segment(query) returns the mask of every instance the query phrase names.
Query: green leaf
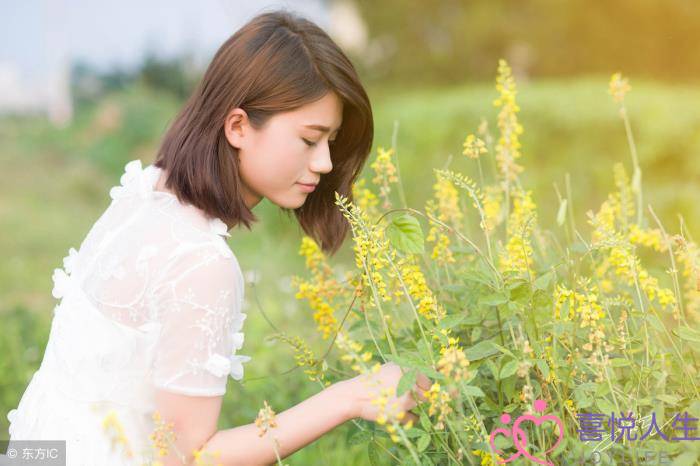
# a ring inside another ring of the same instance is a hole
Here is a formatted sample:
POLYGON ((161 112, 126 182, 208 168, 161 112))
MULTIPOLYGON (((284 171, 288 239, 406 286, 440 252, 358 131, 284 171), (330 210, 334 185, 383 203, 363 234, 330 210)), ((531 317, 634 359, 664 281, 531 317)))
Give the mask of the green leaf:
POLYGON ((465 350, 465 355, 469 361, 474 361, 486 358, 495 354, 499 353, 499 349, 494 346, 490 340, 486 340, 478 343, 470 347, 465 350))
POLYGON ((402 375, 398 383, 396 390, 396 396, 399 397, 401 396, 410 389, 416 384, 417 373, 417 369, 410 369, 402 375))
POLYGON ((537 278, 534 282, 534 286, 535 288, 541 290, 547 290, 554 276, 554 274, 550 271, 537 278))
POLYGON ((421 436, 425 434, 425 431, 419 428, 415 427, 411 427, 410 429, 405 429, 405 433, 408 439, 409 438, 416 438, 421 436))
POLYGON ((469 385, 462 385, 461 388, 463 393, 466 395, 477 397, 484 397, 485 395, 482 390, 478 387, 469 385))
POLYGON ((379 454, 375 443, 373 442, 372 442, 368 444, 368 450, 367 450, 369 461, 372 466, 378 466, 382 463, 380 463, 379 454))
POLYGON ((497 293, 488 295, 479 298, 479 305, 487 305, 496 306, 508 302, 509 298, 502 293, 497 293))
POLYGON ((567 207, 567 203, 568 203, 566 198, 565 198, 561 200, 558 211, 556 219, 558 225, 561 226, 565 223, 567 207))
POLYGON ((425 412, 421 412, 419 419, 422 426, 426 431, 431 430, 432 426, 431 422, 428 416, 425 412))
POLYGON ((456 314, 452 315, 448 315, 443 318, 439 323, 439 327, 445 329, 451 328, 456 326, 466 319, 466 314, 456 314))
POLYGON ((664 332, 665 328, 663 324, 658 317, 652 314, 647 314, 646 319, 656 330, 660 332, 664 332))
POLYGON ((697 459, 700 452, 696 451, 687 451, 674 458, 673 466, 683 466, 692 464, 696 464, 695 462, 697 459))
POLYGON ((658 394, 660 395, 656 395, 656 398, 661 401, 669 405, 674 406, 679 402, 681 398, 680 397, 676 395, 666 394, 658 394))
POLYGON ((597 407, 601 410, 600 412, 604 414, 608 414, 612 412, 616 412, 615 406, 614 405, 604 398, 598 398, 595 403, 597 407))
POLYGON ((386 231, 391 244, 397 249, 403 252, 410 254, 417 253, 421 254, 425 252, 424 245, 424 236, 420 224, 416 218, 408 214, 403 214, 393 218, 386 231))
POLYGON ((627 359, 621 358, 614 358, 609 361, 612 367, 623 367, 630 366, 631 362, 627 359))
POLYGON ((680 327, 677 332, 679 337, 684 340, 693 342, 700 343, 700 332, 697 331, 689 327, 680 327))
POLYGON ((358 430, 349 437, 347 441, 348 445, 354 445, 363 443, 368 442, 372 439, 372 435, 370 431, 366 430, 358 430))
POLYGON ((421 452, 427 448, 430 443, 430 436, 426 433, 424 433, 418 440, 416 445, 417 451, 421 452))
POLYGON ((491 343, 491 344, 503 353, 512 357, 515 358, 515 356, 509 349, 494 342, 491 343))
POLYGON ((545 379, 549 378, 550 368, 548 364, 547 361, 546 361, 542 359, 537 359, 536 358, 535 363, 545 379))
POLYGON ((518 365, 518 361, 514 360, 510 360, 501 368, 499 376, 500 379, 504 379, 511 376, 516 372, 518 365))

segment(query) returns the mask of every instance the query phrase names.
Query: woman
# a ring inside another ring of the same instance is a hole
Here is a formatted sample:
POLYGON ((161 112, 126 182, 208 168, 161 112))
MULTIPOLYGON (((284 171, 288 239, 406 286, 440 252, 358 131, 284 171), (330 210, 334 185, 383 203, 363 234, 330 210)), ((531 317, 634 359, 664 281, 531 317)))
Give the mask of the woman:
MULTIPOLYGON (((156 410, 177 435, 163 465, 192 464, 194 450, 219 451, 222 465, 269 464, 277 458, 268 438, 259 436, 255 423, 217 431, 217 423, 228 375, 239 380, 250 357, 235 353, 243 345, 243 279, 236 257, 224 239, 231 228, 257 221, 251 210, 264 196, 288 214, 293 212, 304 231, 328 253, 335 253, 348 233, 348 224, 334 203, 336 191, 352 199, 351 187, 372 148, 373 128, 371 105, 352 64, 327 34, 312 22, 283 11, 260 14, 231 36, 218 50, 201 81, 165 135, 154 163, 143 168, 140 159, 128 162, 120 185, 109 191, 113 201, 89 232, 77 251, 71 248, 62 268, 55 271, 53 295, 61 300, 55 309, 47 349, 16 410, 9 412, 10 439, 66 439, 69 465, 140 464, 141 454, 150 448, 148 435, 154 429, 153 414, 156 410), (117 435, 127 454, 114 455, 103 426, 117 435)), ((379 384, 374 388, 359 376, 336 383, 278 415, 275 435, 283 458, 345 421, 358 417, 375 421, 378 412, 371 401, 381 388, 395 388, 402 374, 398 365, 386 364, 369 377, 379 384)), ((423 399, 422 391, 430 388, 430 381, 421 374, 415 387, 397 399, 400 409, 407 412, 423 399)), ((416 418, 409 412, 402 422, 416 418)))

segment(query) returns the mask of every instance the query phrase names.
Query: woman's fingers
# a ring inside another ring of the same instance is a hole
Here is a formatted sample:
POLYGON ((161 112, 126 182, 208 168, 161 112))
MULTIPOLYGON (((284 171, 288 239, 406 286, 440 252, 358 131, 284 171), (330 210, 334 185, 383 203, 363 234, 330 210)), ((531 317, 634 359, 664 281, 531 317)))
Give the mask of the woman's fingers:
POLYGON ((413 398, 416 402, 417 403, 423 402, 427 400, 427 396, 423 393, 429 389, 424 389, 420 386, 417 383, 413 388, 412 390, 412 394, 413 398))
POLYGON ((429 390, 432 384, 431 380, 423 374, 419 372, 417 376, 416 383, 414 386, 412 391, 414 396, 414 400, 418 402, 422 402, 427 400, 427 398, 424 393, 424 392, 429 390))
POLYGON ((410 411, 405 411, 405 415, 404 416, 400 421, 401 424, 405 424, 410 420, 415 424, 418 420, 418 416, 410 411))
POLYGON ((423 388, 424 390, 428 390, 432 384, 432 381, 426 376, 422 373, 418 372, 416 380, 416 385, 423 388))

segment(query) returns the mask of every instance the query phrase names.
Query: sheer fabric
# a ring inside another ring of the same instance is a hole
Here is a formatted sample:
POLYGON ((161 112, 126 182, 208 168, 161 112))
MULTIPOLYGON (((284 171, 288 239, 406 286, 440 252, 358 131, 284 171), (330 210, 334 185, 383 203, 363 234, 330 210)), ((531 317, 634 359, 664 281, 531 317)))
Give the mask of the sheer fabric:
POLYGON ((244 281, 237 259, 225 240, 229 235, 225 224, 219 218, 211 218, 194 206, 182 203, 171 193, 154 189, 163 170, 151 165, 143 168, 140 159, 127 163, 119 184, 110 190, 111 204, 94 224, 77 250, 70 248, 61 268, 54 269, 52 294, 59 302, 55 308, 48 342, 40 368, 34 374, 17 407, 8 413, 10 440, 68 439, 68 464, 137 464, 134 458, 149 449, 148 436, 152 429, 153 396, 155 387, 176 393, 197 396, 216 396, 225 394, 228 376, 240 381, 243 376, 243 364, 251 358, 238 353, 244 342, 243 324, 247 314, 242 312, 244 281), (135 457, 109 454, 109 433, 103 422, 106 416, 115 414, 125 431, 135 457))

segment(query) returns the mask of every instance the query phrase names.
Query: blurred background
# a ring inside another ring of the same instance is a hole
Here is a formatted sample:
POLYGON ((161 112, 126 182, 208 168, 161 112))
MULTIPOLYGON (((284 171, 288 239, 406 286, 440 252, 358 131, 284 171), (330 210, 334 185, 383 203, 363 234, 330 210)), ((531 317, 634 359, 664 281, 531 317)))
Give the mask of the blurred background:
MULTIPOLYGON (((553 227, 558 205, 554 184, 563 189, 567 173, 571 178, 573 206, 579 228, 586 230, 586 210, 596 209, 613 188, 612 165, 622 161, 631 175, 631 161, 623 125, 606 90, 611 73, 620 71, 629 78, 633 90, 625 97, 642 169, 645 200, 651 203, 669 231, 677 232, 681 213, 692 235, 700 228, 700 55, 700 2, 693 0, 452 0, 412 2, 397 0, 287 1, 177 0, 101 2, 82 0, 0 0, 0 258, 0 439, 8 438, 6 413, 15 406, 44 353, 54 304, 51 275, 71 247, 78 247, 90 227, 109 204, 109 187, 117 185, 126 162, 138 158, 151 164, 162 135, 220 45, 255 14, 280 7, 294 10, 319 24, 339 43, 357 67, 372 101, 375 120, 374 155, 378 146, 390 147, 396 129, 396 149, 409 205, 420 209, 433 190, 425 171, 447 165, 474 177, 475 163, 461 154, 464 136, 475 131, 483 116, 495 130, 494 81, 499 57, 507 59, 514 71, 521 110, 523 183, 534 190, 542 225, 553 227)), ((241 353, 252 355, 243 384, 230 380, 219 427, 251 423, 266 399, 278 413, 320 390, 299 371, 277 375, 294 366, 293 354, 284 345, 263 340, 272 331, 261 312, 286 332, 306 338, 318 356, 329 342, 318 339, 312 317, 305 303, 294 300, 290 276, 304 273, 302 258, 297 253, 302 231, 265 200, 254 210, 261 220, 252 231, 232 231, 230 243, 246 275, 246 342, 241 353)), ((347 465, 370 464, 363 446, 347 439, 348 426, 342 426, 286 460, 291 465, 322 464, 347 465)), ((332 262, 352 267, 349 240, 332 262)))

